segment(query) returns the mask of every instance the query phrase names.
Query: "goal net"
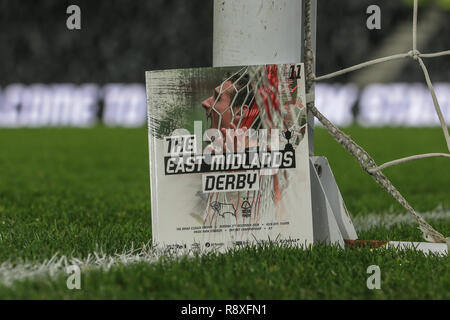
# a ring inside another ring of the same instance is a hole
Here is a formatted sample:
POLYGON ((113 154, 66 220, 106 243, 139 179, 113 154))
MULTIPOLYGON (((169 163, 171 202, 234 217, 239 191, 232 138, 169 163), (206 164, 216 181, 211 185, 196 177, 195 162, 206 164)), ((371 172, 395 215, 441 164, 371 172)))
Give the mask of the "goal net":
MULTIPOLYGON (((275 64, 271 65, 247 66, 230 75, 220 84, 209 109, 208 118, 209 128, 221 130, 221 134, 219 139, 212 139, 211 152, 243 152, 258 153, 273 150, 295 150, 305 135, 307 119, 306 106, 302 98, 304 94, 304 89, 301 85, 300 76, 302 65, 275 64)), ((294 183, 295 174, 289 170, 275 169, 258 170, 259 190, 255 191, 233 192, 217 192, 209 194, 203 224, 213 226, 220 219, 221 223, 245 222, 250 223, 259 223, 264 218, 272 219, 278 221, 282 212, 282 202, 291 201, 296 202, 285 194, 289 185, 294 183)))
POLYGON ((347 135, 339 129, 324 116, 316 107, 314 101, 314 83, 320 81, 337 77, 370 66, 393 60, 410 58, 417 62, 423 73, 432 98, 436 113, 440 123, 447 146, 448 151, 450 152, 450 137, 431 79, 424 61, 427 58, 435 58, 447 55, 450 55, 450 50, 433 53, 422 53, 418 50, 417 41, 418 0, 414 0, 412 28, 412 49, 408 52, 402 53, 380 58, 349 67, 323 76, 315 76, 314 71, 314 54, 311 36, 311 13, 312 9, 311 0, 305 0, 305 20, 304 24, 305 44, 305 54, 304 58, 306 73, 307 108, 320 122, 327 130, 331 136, 349 152, 360 164, 363 170, 369 174, 378 184, 396 200, 416 219, 423 234, 424 239, 430 242, 445 243, 450 246, 450 238, 446 237, 436 230, 426 221, 414 209, 397 189, 381 171, 385 168, 410 161, 431 157, 446 157, 450 158, 450 153, 433 153, 414 155, 409 157, 391 161, 382 165, 377 165, 373 159, 363 148, 358 145, 347 135))

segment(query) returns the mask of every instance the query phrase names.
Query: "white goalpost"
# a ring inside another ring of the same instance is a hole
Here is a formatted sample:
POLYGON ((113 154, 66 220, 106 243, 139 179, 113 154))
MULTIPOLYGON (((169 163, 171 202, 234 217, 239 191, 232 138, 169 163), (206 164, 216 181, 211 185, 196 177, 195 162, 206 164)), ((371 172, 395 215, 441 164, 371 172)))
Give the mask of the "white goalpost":
MULTIPOLYGON (((224 1, 214 0, 214 12, 213 63, 214 67, 269 64, 295 63, 303 61, 305 33, 304 28, 305 10, 303 0, 283 0, 271 1, 249 0, 245 1, 239 0, 230 0, 224 1)), ((313 0, 311 8, 312 12, 311 35, 313 49, 315 52, 316 40, 316 16, 317 0, 313 0)), ((309 140, 310 154, 313 155, 313 136, 314 118, 309 112, 309 140)))
MULTIPOLYGON (((304 1, 292 0, 269 1, 265 0, 248 0, 244 1, 236 0, 214 0, 214 9, 213 67, 266 64, 275 64, 303 62, 305 54, 305 33, 309 33, 312 50, 315 51, 316 17, 316 0, 312 1, 307 8, 304 1), (305 11, 311 11, 311 20, 306 30, 305 11)), ((326 158, 320 157, 314 157, 314 116, 308 111, 308 132, 310 160, 310 184, 312 195, 312 209, 314 241, 332 243, 344 246, 344 239, 357 239, 357 235, 326 158)))
MULTIPOLYGON (((417 221, 425 239, 432 244, 417 243, 391 242, 387 246, 405 248, 414 248, 427 252, 447 253, 450 246, 450 240, 437 231, 419 215, 382 172, 384 168, 405 162, 435 156, 450 157, 450 153, 431 153, 423 155, 416 155, 394 161, 378 166, 369 154, 335 126, 318 111, 314 104, 314 82, 328 79, 372 65, 395 59, 412 58, 417 61, 424 74, 425 80, 430 90, 436 112, 441 124, 447 146, 450 152, 450 137, 429 75, 423 59, 450 55, 450 51, 422 54, 417 47, 417 34, 418 0, 414 0, 414 10, 412 26, 412 46, 411 51, 369 61, 320 77, 315 76, 316 25, 317 9, 316 0, 214 0, 214 21, 213 66, 231 66, 304 62, 305 66, 310 160, 310 186, 312 197, 312 209, 314 242, 326 242, 344 246, 345 242, 350 243, 358 238, 331 170, 326 158, 314 156, 313 139, 314 116, 321 122, 333 138, 347 150, 361 165, 363 170, 369 174, 380 186, 400 203, 417 221)), ((386 246, 385 242, 378 246, 386 246)))

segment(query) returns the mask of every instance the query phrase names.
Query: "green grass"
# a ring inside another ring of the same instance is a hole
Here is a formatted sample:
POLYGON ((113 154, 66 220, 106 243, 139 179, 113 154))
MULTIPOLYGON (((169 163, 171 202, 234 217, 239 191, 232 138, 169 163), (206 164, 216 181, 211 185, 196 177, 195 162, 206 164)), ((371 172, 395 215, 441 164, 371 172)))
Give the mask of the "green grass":
POLYGON ((81 290, 70 291, 66 287, 66 276, 62 276, 52 281, 27 281, 20 283, 13 288, 0 289, 0 293, 8 297, 46 299, 74 298, 93 299, 279 299, 390 299, 394 298, 425 299, 450 299, 450 282, 448 260, 436 257, 426 257, 422 254, 410 251, 402 253, 391 251, 372 251, 365 249, 357 251, 320 247, 304 251, 266 247, 267 248, 252 248, 223 255, 208 255, 202 258, 184 259, 176 263, 138 264, 126 267, 117 267, 107 272, 91 271, 82 277, 81 290), (381 290, 368 290, 366 284, 368 276, 367 267, 371 265, 379 265, 381 272, 381 290))
MULTIPOLYGON (((108 254, 148 242, 151 238, 147 134, 145 129, 112 129, 99 127, 92 129, 56 129, 0 130, 0 262, 42 261, 58 253, 81 258, 101 249, 108 254)), ((139 264, 114 268, 107 272, 92 270, 83 274, 81 291, 70 291, 65 287, 66 275, 53 279, 31 279, 17 283, 10 287, 0 286, 0 298, 253 298, 257 299, 274 298, 352 298, 450 298, 449 258, 428 258, 417 252, 398 253, 393 251, 341 250, 320 247, 310 251, 273 248, 255 249, 218 256, 214 255, 177 262, 161 262, 153 265, 139 264), (382 291, 371 291, 366 288, 366 268, 372 264, 380 265, 382 272, 382 291)), ((389 211, 402 212, 402 208, 378 187, 323 129, 316 129, 316 154, 328 157, 348 208, 352 215, 362 215, 389 211)), ((385 173, 418 211, 428 211, 440 206, 450 208, 450 167, 448 159, 436 158, 423 160, 387 169, 385 173)), ((429 152, 445 152, 445 144, 440 129, 402 129, 398 128, 366 129, 353 127, 345 130, 372 154, 379 164, 400 157, 429 152)), ((413 226, 399 226, 388 230, 379 228, 360 233, 360 239, 421 240, 419 231, 413 226)), ((442 233, 450 236, 450 224, 447 220, 433 224, 442 233)))

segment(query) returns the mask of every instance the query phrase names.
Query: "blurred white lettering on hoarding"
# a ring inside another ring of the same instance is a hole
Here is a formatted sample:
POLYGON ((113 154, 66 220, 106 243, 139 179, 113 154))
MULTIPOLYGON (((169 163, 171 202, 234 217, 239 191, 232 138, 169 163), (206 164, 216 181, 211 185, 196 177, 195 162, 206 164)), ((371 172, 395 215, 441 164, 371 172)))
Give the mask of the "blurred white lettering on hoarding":
MULTIPOLYGON (((100 122, 108 126, 133 127, 143 127, 146 122, 146 93, 144 84, 117 84, 104 85, 88 84, 77 85, 71 84, 34 84, 30 85, 12 84, 0 90, 0 127, 34 127, 53 126, 90 127, 100 122)), ((342 127, 357 123, 364 126, 440 126, 428 88, 423 84, 394 83, 390 84, 372 84, 360 90, 353 84, 335 84, 321 83, 316 86, 316 107, 335 124, 342 127)), ((435 83, 435 90, 445 118, 450 125, 450 83, 435 83)))
MULTIPOLYGON (((356 85, 350 84, 317 84, 315 95, 317 109, 322 113, 333 123, 338 126, 348 126, 354 121, 353 116, 352 109, 358 98, 358 89, 356 85)), ((316 120, 316 124, 320 126, 320 123, 316 120)))
POLYGON ((6 87, 3 91, 2 98, 0 102, 0 126, 5 127, 33 127, 56 126, 63 126, 86 127, 94 125, 97 121, 98 103, 98 86, 94 84, 86 84, 78 86, 71 84, 61 84, 51 85, 35 84, 28 86, 20 84, 13 84, 6 87))
MULTIPOLYGON (((424 84, 409 84, 400 83, 396 84, 376 84, 367 86, 362 92, 359 106, 358 123, 364 126, 415 126, 419 127, 434 126, 439 126, 439 121, 432 100, 429 90, 424 84)), ((447 123, 450 123, 450 84, 446 83, 438 83, 434 85, 437 97, 440 103, 441 108, 447 123)))
POLYGON ((146 123, 146 97, 145 86, 138 84, 108 84, 103 89, 103 96, 104 106, 102 119, 104 124, 108 126, 139 127, 142 126, 146 123))

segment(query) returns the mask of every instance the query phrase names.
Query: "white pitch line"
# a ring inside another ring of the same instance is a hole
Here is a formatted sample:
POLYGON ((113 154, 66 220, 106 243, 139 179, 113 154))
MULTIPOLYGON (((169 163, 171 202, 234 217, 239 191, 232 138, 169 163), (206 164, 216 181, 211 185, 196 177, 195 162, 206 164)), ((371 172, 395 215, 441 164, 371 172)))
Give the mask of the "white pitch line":
MULTIPOLYGON (((355 227, 358 232, 373 229, 377 227, 382 227, 388 229, 392 228, 392 227, 404 224, 407 225, 412 225, 416 224, 416 221, 411 215, 403 213, 403 214, 386 213, 384 214, 368 214, 370 215, 352 217, 352 221, 355 227)), ((450 219, 450 211, 446 211, 438 209, 434 211, 421 214, 422 217, 426 220, 436 221, 441 219, 446 220, 450 219)))
MULTIPOLYGON (((141 248, 125 250, 123 253, 118 253, 110 255, 96 252, 90 254, 85 258, 68 258, 67 256, 56 254, 52 257, 42 262, 36 262, 14 263, 8 261, 0 264, 0 285, 11 286, 17 281, 21 281, 26 279, 53 278, 65 273, 66 267, 73 265, 79 266, 82 271, 99 270, 108 270, 113 266, 134 264, 139 262, 152 263, 157 262, 160 253, 148 243, 141 248)), ((364 231, 381 226, 388 229, 396 225, 413 225, 417 222, 409 215, 388 213, 390 214, 371 214, 364 216, 358 216, 352 219, 355 226, 358 231, 364 231)), ((434 221, 443 219, 446 220, 450 219, 450 211, 436 210, 436 211, 423 214, 424 218, 430 221, 434 221)))
POLYGON ((114 266, 132 264, 142 262, 149 263, 153 263, 157 261, 159 255, 157 251, 149 245, 145 245, 141 248, 137 249, 129 249, 122 253, 118 253, 111 255, 95 252, 82 259, 76 258, 70 258, 56 254, 53 257, 42 262, 27 262, 23 264, 7 262, 0 264, 0 284, 7 286, 11 286, 14 282, 32 278, 33 279, 50 277, 54 278, 66 272, 66 267, 74 265, 79 266, 81 271, 87 271, 100 269, 105 271, 114 266))

